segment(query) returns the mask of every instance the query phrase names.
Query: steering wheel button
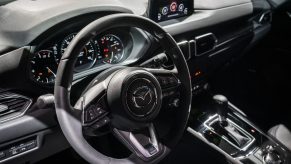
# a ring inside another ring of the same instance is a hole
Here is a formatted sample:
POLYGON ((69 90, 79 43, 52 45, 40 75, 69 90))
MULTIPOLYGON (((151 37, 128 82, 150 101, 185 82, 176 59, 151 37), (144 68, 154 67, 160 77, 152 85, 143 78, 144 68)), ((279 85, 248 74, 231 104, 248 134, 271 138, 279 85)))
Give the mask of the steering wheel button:
POLYGON ((169 80, 171 82, 169 82, 171 86, 175 86, 178 85, 178 82, 176 78, 174 77, 170 77, 169 80))
POLYGON ((160 83, 162 87, 168 87, 166 86, 170 83, 169 82, 168 78, 164 77, 161 77, 159 80, 160 83))
POLYGON ((169 94, 169 96, 171 96, 175 94, 175 92, 174 91, 170 91, 169 94))
POLYGON ((93 105, 92 105, 86 110, 85 115, 85 121, 86 123, 91 122, 98 117, 98 115, 95 110, 97 108, 93 105))
POLYGON ((152 156, 154 154, 157 153, 157 149, 151 144, 146 145, 145 147, 152 156))
POLYGON ((105 109, 104 111, 101 107, 96 107, 98 108, 95 108, 96 117, 99 117, 105 113, 105 109))
POLYGON ((169 92, 164 92, 163 95, 163 97, 168 97, 169 96, 169 92))
POLYGON ((98 128, 102 127, 110 122, 109 118, 107 117, 105 117, 103 118, 93 125, 93 128, 99 129, 98 128))
POLYGON ((167 85, 168 84, 167 79, 163 78, 162 80, 162 84, 165 85, 167 85))

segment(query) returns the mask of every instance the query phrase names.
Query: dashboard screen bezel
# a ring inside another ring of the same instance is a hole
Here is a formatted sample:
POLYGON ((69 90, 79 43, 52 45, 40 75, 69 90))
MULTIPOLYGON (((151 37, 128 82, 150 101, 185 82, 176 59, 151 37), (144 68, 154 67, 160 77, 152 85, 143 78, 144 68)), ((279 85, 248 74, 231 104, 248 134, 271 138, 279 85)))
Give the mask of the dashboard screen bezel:
POLYGON ((192 15, 194 12, 194 0, 149 0, 149 4, 148 15, 150 19, 156 22, 163 22, 169 20, 175 19, 183 17, 186 17, 192 15), (162 1, 168 1, 168 5, 169 5, 174 2, 175 2, 179 4, 179 2, 184 2, 185 8, 188 8, 188 13, 186 14, 174 16, 172 18, 168 18, 159 20, 158 17, 159 12, 160 8, 162 8, 161 4, 164 3, 166 3, 162 1))

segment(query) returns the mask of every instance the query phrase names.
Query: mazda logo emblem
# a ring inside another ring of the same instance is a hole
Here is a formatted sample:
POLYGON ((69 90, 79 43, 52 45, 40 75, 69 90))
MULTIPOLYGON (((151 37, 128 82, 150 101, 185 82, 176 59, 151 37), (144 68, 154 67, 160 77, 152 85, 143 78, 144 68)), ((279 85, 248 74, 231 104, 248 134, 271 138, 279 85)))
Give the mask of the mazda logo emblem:
POLYGON ((138 87, 133 93, 132 100, 134 103, 135 107, 140 108, 144 107, 151 103, 153 98, 153 91, 147 86, 140 86, 142 87, 138 87))

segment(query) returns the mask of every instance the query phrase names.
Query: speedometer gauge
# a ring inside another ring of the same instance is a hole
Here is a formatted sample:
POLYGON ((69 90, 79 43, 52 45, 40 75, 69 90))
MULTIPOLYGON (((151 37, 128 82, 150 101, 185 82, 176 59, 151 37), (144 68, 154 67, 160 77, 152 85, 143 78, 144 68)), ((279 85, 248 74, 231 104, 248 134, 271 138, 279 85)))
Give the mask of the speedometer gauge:
MULTIPOLYGON (((84 47, 83 49, 78 56, 75 66, 75 70, 76 72, 80 72, 82 71, 90 68, 95 64, 97 56, 100 56, 100 51, 98 45, 95 44, 91 41, 89 41, 84 47)), ((76 35, 76 33, 72 34, 71 34, 64 39, 61 45, 61 54, 62 56, 73 39, 76 35)), ((58 60, 61 58, 59 55, 58 60)))
POLYGON ((100 40, 100 48, 103 55, 104 62, 108 63, 113 64, 119 63, 123 58, 124 54, 124 47, 122 42, 119 37, 116 36, 111 34, 110 34, 103 36, 100 40))
POLYGON ((38 52, 37 53, 31 60, 31 72, 33 77, 37 82, 46 84, 50 84, 54 83, 56 75, 57 67, 56 61, 54 56, 53 54, 53 50, 49 50, 42 50, 38 52))

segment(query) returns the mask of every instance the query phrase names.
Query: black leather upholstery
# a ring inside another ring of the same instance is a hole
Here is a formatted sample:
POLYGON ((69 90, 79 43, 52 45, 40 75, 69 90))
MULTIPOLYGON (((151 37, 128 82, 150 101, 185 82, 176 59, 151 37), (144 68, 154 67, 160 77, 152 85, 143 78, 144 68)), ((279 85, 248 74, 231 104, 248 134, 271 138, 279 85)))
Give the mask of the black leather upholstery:
POLYGON ((291 151, 291 133, 289 129, 285 126, 281 124, 279 125, 277 125, 273 127, 268 131, 269 135, 273 136, 275 138, 279 141, 284 145, 291 151))

